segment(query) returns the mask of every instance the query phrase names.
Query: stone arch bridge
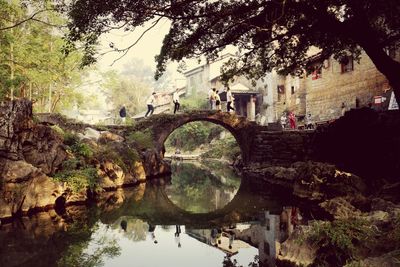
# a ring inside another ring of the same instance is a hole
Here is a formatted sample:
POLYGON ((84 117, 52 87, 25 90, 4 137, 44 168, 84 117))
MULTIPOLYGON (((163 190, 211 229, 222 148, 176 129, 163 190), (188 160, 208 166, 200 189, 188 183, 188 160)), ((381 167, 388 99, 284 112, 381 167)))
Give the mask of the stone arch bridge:
POLYGON ((132 126, 122 126, 114 125, 99 127, 75 122, 57 121, 48 114, 36 114, 38 121, 53 124, 69 123, 69 127, 73 126, 78 130, 84 131, 87 126, 100 130, 108 129, 113 132, 126 136, 133 132, 138 131, 150 130, 153 135, 155 148, 162 154, 165 141, 174 130, 187 123, 194 121, 208 121, 220 125, 230 131, 236 139, 241 149, 244 164, 257 163, 276 165, 289 165, 294 162, 311 160, 331 163, 337 165, 340 169, 352 172, 358 175, 366 177, 379 177, 398 180, 398 173, 400 173, 400 111, 379 112, 366 108, 348 111, 345 115, 332 123, 318 128, 314 131, 288 131, 274 130, 266 126, 261 126, 249 121, 245 118, 224 112, 212 111, 193 111, 177 114, 162 114, 156 115, 136 121, 132 126))
POLYGON ((308 144, 312 138, 313 131, 274 131, 266 126, 260 126, 255 123, 248 120, 244 117, 220 111, 201 110, 174 114, 159 114, 137 120, 133 125, 112 125, 98 126, 62 120, 57 120, 57 116, 53 116, 49 114, 37 114, 38 120, 45 123, 62 125, 68 122, 67 128, 74 128, 78 131, 84 131, 85 128, 89 127, 100 130, 106 129, 110 131, 126 137, 134 132, 141 131, 151 131, 153 138, 155 148, 163 154, 164 144, 170 134, 175 130, 185 124, 196 121, 207 121, 221 126, 228 130, 235 138, 241 150, 243 163, 258 162, 267 162, 273 164, 291 163, 296 161, 307 160, 309 155, 308 144))

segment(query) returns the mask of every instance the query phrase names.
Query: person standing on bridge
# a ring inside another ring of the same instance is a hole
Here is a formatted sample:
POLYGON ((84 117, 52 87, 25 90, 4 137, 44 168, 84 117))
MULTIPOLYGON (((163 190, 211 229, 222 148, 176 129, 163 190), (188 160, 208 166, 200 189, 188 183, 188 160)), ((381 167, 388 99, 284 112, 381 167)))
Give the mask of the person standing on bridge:
POLYGON ((123 103, 121 110, 120 108, 119 114, 121 118, 122 124, 125 124, 126 120, 126 114, 127 116, 126 112, 126 108, 124 104, 123 103))
POLYGON ((176 89, 176 90, 173 94, 172 99, 173 97, 174 109, 174 113, 175 115, 178 110, 179 110, 180 106, 179 99, 178 89, 176 89))
POLYGON ((288 118, 289 118, 290 128, 292 129, 296 129, 296 118, 294 112, 290 112, 288 118))
POLYGON ((213 88, 210 88, 208 92, 208 98, 211 111, 213 108, 213 92, 214 94, 213 88))
POLYGON ((147 115, 152 115, 154 111, 155 97, 156 93, 154 91, 151 96, 150 95, 146 102, 148 109, 147 114, 146 112, 145 117, 149 116, 147 115))
POLYGON ((215 96, 215 100, 216 110, 220 110, 219 111, 222 109, 221 106, 221 100, 219 95, 219 91, 217 90, 216 89, 215 96))
POLYGON ((235 111, 234 107, 232 106, 234 98, 231 91, 229 87, 227 87, 226 95, 227 101, 227 112, 231 112, 229 111, 231 110, 235 111))
POLYGON ((209 94, 209 99, 211 107, 211 110, 215 110, 216 108, 216 88, 212 88, 211 92, 209 94))

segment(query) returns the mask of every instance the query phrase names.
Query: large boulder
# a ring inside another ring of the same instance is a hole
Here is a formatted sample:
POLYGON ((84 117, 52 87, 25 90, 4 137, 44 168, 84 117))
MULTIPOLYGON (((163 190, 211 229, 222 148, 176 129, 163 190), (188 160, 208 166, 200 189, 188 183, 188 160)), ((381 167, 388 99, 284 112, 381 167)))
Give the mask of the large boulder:
POLYGON ((311 226, 297 226, 287 240, 281 244, 280 252, 277 258, 278 262, 283 262, 290 263, 289 266, 295 265, 296 266, 307 266, 313 263, 316 257, 317 251, 318 248, 313 244, 305 240, 303 242, 299 242, 303 233, 311 226))
POLYGON ((103 144, 104 144, 112 142, 123 142, 124 140, 125 139, 121 136, 117 134, 107 131, 102 131, 98 139, 99 142, 103 144))
POLYGON ((243 170, 245 174, 249 179, 256 181, 261 179, 267 184, 271 184, 284 190, 300 198, 316 201, 322 201, 339 196, 346 196, 350 195, 357 196, 366 192, 366 187, 361 178, 352 174, 337 170, 335 166, 330 164, 318 162, 309 161, 307 162, 297 162, 288 167, 278 166, 264 166, 260 165, 250 166, 243 170))
POLYGON ((166 175, 171 173, 171 168, 169 164, 163 160, 163 154, 155 149, 147 149, 146 151, 142 153, 143 155, 143 166, 147 177, 155 177, 163 175, 166 175))
POLYGON ((344 219, 353 218, 357 217, 361 215, 361 211, 356 208, 344 198, 342 197, 335 197, 337 198, 330 199, 320 203, 320 207, 327 213, 331 215, 333 218, 338 219, 344 219))
POLYGON ((21 213, 25 213, 31 210, 49 207, 54 205, 57 197, 59 197, 64 191, 61 185, 46 175, 39 169, 24 161, 18 161, 6 160, 3 167, 3 171, 1 175, 3 182, 0 198, 0 218, 10 217, 14 214, 21 213))
POLYGON ((63 144, 63 138, 52 129, 50 127, 42 125, 37 125, 30 131, 24 133, 22 140, 22 152, 24 160, 39 168, 46 174, 53 174, 59 168, 63 161, 67 159, 67 153, 64 145, 63 144))
POLYGON ((134 165, 133 166, 130 171, 125 172, 120 166, 113 162, 109 160, 103 162, 98 165, 98 174, 100 178, 98 184, 102 188, 107 190, 111 189, 115 189, 123 186, 132 185, 136 184, 140 182, 144 182, 146 179, 146 174, 142 162, 135 161, 130 165, 134 165))

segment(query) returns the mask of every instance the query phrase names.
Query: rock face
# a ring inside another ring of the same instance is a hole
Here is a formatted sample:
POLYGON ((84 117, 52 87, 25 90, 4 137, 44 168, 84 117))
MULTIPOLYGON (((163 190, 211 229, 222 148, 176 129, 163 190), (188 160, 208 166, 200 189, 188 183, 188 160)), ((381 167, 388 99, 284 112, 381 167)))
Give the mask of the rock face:
POLYGON ((361 178, 357 176, 337 170, 334 165, 324 163, 308 161, 309 162, 297 162, 288 167, 276 166, 251 166, 244 169, 245 176, 256 183, 264 183, 273 185, 297 197, 313 201, 321 201, 338 196, 357 195, 366 191, 366 187, 361 178))
POLYGON ((134 173, 124 172, 121 167, 111 161, 102 162, 98 168, 98 174, 100 178, 98 183, 101 188, 106 189, 115 189, 127 185, 133 185, 146 180, 146 174, 144 170, 143 164, 140 162, 134 162, 134 173))
POLYGON ((284 261, 292 263, 289 266, 296 264, 296 266, 307 266, 313 263, 316 256, 317 247, 310 243, 305 243, 307 242, 302 243, 298 242, 298 238, 299 239, 306 226, 300 226, 294 230, 294 231, 285 242, 281 244, 280 254, 278 257, 278 261, 284 261))
MULTIPOLYGON (((33 123, 31 101, 20 99, 9 102, 0 103, 0 218, 7 218, 17 214, 24 214, 33 210, 71 203, 83 202, 88 200, 89 196, 86 188, 74 193, 67 183, 61 183, 50 177, 64 170, 63 163, 67 160, 81 160, 66 150, 71 148, 64 144, 64 137, 47 125, 33 123)), ((113 190, 128 185, 134 185, 146 180, 146 177, 153 177, 170 173, 170 167, 168 163, 164 162, 162 153, 155 149, 147 149, 139 152, 125 143, 125 138, 121 135, 108 131, 101 131, 86 125, 80 125, 56 116, 61 123, 60 127, 76 133, 81 143, 90 147, 95 151, 100 151, 96 155, 86 156, 84 164, 97 169, 98 176, 97 187, 107 190, 113 190), (102 154, 101 150, 107 154, 102 154)), ((47 124, 51 123, 52 116, 48 116, 47 124)))
POLYGON ((26 100, 17 100, 10 102, 0 104, 0 111, 0 218, 10 217, 14 214, 27 212, 34 209, 41 208, 54 205, 55 199, 63 193, 62 187, 47 175, 55 172, 59 166, 66 158, 66 153, 63 147, 61 138, 53 131, 48 127, 34 124, 32 120, 31 103, 26 100))

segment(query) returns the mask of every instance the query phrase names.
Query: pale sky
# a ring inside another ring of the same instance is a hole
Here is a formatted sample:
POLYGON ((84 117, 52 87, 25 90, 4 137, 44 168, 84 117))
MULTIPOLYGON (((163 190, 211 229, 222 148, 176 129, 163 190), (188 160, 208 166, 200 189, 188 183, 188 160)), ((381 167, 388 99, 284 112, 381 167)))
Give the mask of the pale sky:
MULTIPOLYGON (((99 60, 99 68, 106 70, 112 69, 117 70, 122 70, 124 65, 133 58, 138 58, 143 60, 145 64, 149 66, 154 70, 156 69, 156 63, 154 57, 159 54, 164 37, 169 30, 170 24, 167 19, 162 19, 156 26, 146 33, 136 45, 131 48, 125 56, 113 64, 113 61, 120 57, 121 53, 112 52, 105 55, 99 60)), ((113 43, 117 49, 125 48, 135 42, 144 31, 146 29, 152 24, 147 22, 144 27, 137 28, 133 31, 129 31, 125 32, 121 30, 115 30, 101 37, 101 42, 102 48, 105 51, 111 50, 108 44, 113 43)), ((176 71, 177 65, 176 63, 170 63, 167 69, 175 75, 179 75, 176 71)))

